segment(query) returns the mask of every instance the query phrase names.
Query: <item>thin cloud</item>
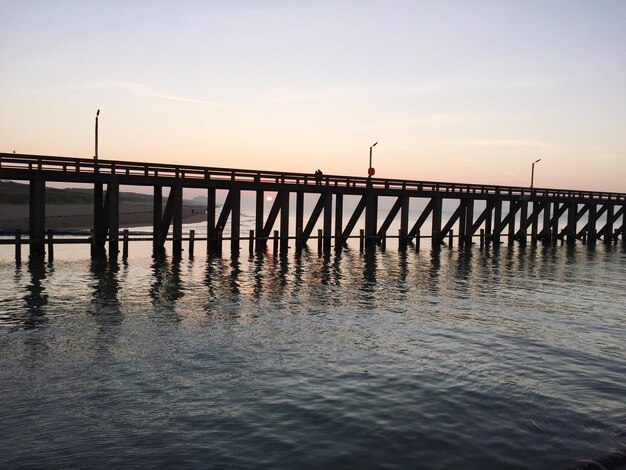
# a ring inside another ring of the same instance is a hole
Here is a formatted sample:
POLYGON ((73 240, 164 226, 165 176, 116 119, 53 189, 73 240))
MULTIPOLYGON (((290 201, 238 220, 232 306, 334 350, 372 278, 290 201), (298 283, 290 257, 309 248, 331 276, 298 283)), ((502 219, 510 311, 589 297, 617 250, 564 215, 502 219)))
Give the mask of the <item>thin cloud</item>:
POLYGON ((425 94, 437 92, 465 91, 480 90, 516 90, 545 88, 553 86, 562 82, 562 80, 549 77, 534 77, 530 76, 520 78, 497 80, 491 80, 487 79, 462 77, 445 79, 419 84, 404 88, 403 92, 411 94, 425 94))
POLYGON ((402 129, 433 125, 445 125, 456 124, 470 121, 476 117, 463 113, 436 113, 434 114, 429 114, 385 121, 375 125, 378 127, 396 129, 402 129))
POLYGON ((86 89, 103 89, 120 90, 137 95, 167 100, 212 106, 222 106, 222 104, 215 102, 166 93, 142 84, 134 82, 110 81, 104 81, 102 82, 95 82, 78 86, 77 88, 86 89))
POLYGON ((269 92, 265 94, 266 98, 270 101, 275 103, 299 101, 315 100, 340 96, 347 94, 341 91, 321 90, 310 90, 308 91, 301 91, 292 93, 280 92, 269 92))
POLYGON ((459 144, 467 146, 494 147, 520 147, 545 148, 550 147, 548 143, 540 141, 517 139, 473 139, 469 140, 464 140, 459 142, 459 144))

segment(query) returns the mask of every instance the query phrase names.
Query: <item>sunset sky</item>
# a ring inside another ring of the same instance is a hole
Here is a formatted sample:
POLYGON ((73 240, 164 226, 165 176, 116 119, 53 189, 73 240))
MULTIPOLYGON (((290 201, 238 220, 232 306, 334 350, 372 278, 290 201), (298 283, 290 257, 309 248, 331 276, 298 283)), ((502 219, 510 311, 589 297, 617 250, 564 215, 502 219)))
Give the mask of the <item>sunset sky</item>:
POLYGON ((374 151, 375 176, 528 186, 532 161, 542 159, 535 167, 535 186, 626 192, 626 1, 323 1, 62 1, 0 0, 0 152, 92 157, 94 153, 94 118, 100 108, 100 158, 307 172, 320 168, 327 174, 367 175, 369 145, 379 142, 374 151))

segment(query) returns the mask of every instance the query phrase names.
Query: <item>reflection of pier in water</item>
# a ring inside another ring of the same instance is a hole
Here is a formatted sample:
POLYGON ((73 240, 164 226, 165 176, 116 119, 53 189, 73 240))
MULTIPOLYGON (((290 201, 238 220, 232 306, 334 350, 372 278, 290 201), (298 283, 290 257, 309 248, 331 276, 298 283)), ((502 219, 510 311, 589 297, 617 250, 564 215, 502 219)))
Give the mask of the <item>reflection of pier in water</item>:
MULTIPOLYGON (((567 283, 572 275, 570 266, 600 259, 615 252, 626 253, 626 246, 605 245, 588 247, 539 245, 495 248, 461 247, 455 249, 436 247, 418 252, 373 250, 362 253, 349 249, 330 254, 319 254, 305 250, 286 256, 267 256, 267 253, 244 257, 234 254, 229 257, 209 256, 203 263, 193 260, 183 261, 178 257, 155 253, 145 277, 146 291, 139 288, 145 279, 127 279, 125 263, 122 271, 115 257, 95 257, 89 262, 90 300, 86 309, 104 329, 122 324, 125 311, 131 305, 151 305, 156 319, 160 321, 181 321, 190 308, 196 309, 200 304, 208 315, 238 316, 245 310, 256 310, 261 303, 271 306, 288 306, 297 314, 305 305, 336 309, 354 302, 367 309, 376 308, 393 309, 396 304, 402 304, 409 292, 420 295, 425 309, 438 304, 441 296, 453 297, 470 301, 492 296, 493 291, 503 292, 507 289, 526 289, 530 292, 539 287, 532 283, 535 279, 548 276, 552 281, 567 283), (508 285, 515 278, 516 285, 508 285)), ((31 257, 27 265, 17 265, 15 273, 16 281, 23 286, 24 308, 18 312, 4 312, 2 323, 26 329, 39 327, 49 321, 48 311, 53 308, 56 283, 65 282, 55 278, 54 263, 46 263, 38 257, 31 257)), ((466 307, 459 305, 457 310, 462 311, 466 307)))
POLYGON ((313 174, 218 168, 26 155, 0 153, 0 179, 24 180, 30 183, 30 227, 28 239, 23 239, 18 231, 14 240, 1 241, 15 244, 17 258, 22 244, 30 244, 32 255, 43 256, 47 242, 50 253, 54 243, 91 243, 94 256, 103 252, 108 240, 110 256, 118 256, 120 240, 126 257, 128 240, 127 232, 120 238, 119 213, 119 185, 149 186, 153 188, 153 230, 150 238, 155 252, 162 251, 171 230, 172 253, 180 257, 184 238, 182 231, 183 192, 185 188, 204 189, 207 195, 206 237, 196 237, 194 232, 189 232, 189 256, 193 257, 194 241, 205 241, 208 253, 221 252, 223 242, 229 240, 231 253, 238 253, 242 242, 247 241, 250 251, 263 252, 272 239, 275 252, 287 253, 292 240, 298 252, 317 234, 319 251, 343 250, 349 239, 359 239, 361 249, 370 250, 394 237, 402 251, 412 244, 418 249, 422 237, 430 238, 433 246, 455 242, 468 246, 478 239, 481 245, 498 245, 503 237, 509 242, 554 244, 558 239, 573 244, 577 239, 592 244, 601 239, 608 243, 624 237, 626 230, 625 218, 626 194, 618 193, 419 181, 327 175, 319 183, 313 174), (89 239, 55 239, 45 226, 46 182, 86 183, 94 186, 94 229, 89 239), (254 228, 247 235, 241 233, 241 200, 245 191, 256 197, 254 228), (276 195, 271 209, 265 214, 265 195, 268 191, 276 195), (385 197, 394 202, 386 215, 381 212, 385 197), (226 197, 218 213, 218 192, 226 197), (350 205, 348 200, 355 204, 354 210, 343 215, 350 205), (169 193, 163 206, 163 190, 168 188, 169 193), (399 227, 396 233, 390 233, 393 226, 399 227))

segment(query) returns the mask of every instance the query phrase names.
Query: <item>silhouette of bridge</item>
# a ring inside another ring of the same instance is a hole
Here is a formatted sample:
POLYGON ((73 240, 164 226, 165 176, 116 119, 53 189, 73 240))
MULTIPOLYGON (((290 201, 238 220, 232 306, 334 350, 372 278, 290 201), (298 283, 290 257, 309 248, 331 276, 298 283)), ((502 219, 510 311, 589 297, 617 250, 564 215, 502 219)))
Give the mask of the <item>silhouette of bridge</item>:
POLYGON ((93 230, 89 240, 93 253, 104 252, 107 241, 110 256, 118 255, 120 239, 119 212, 119 185, 149 186, 153 188, 153 230, 151 238, 154 250, 163 250, 171 228, 172 252, 180 256, 182 241, 183 188, 205 189, 207 198, 207 251, 220 251, 224 241, 229 239, 231 252, 239 252, 241 240, 248 240, 250 249, 264 250, 270 238, 282 254, 287 252, 290 240, 295 240, 296 250, 302 249, 314 235, 313 231, 319 221, 323 228, 318 230, 319 247, 326 252, 344 247, 350 238, 359 238, 361 249, 369 250, 391 238, 397 238, 400 250, 412 244, 418 247, 422 237, 429 237, 434 246, 457 239, 460 244, 471 245, 478 236, 481 244, 499 244, 504 236, 510 244, 532 242, 555 243, 560 240, 570 243, 580 240, 589 243, 623 240, 626 233, 625 215, 626 193, 453 183, 335 175, 323 175, 321 180, 312 173, 299 173, 91 159, 66 157, 0 153, 0 179, 28 181, 30 186, 30 216, 28 241, 18 234, 12 244, 29 243, 31 255, 44 256, 46 243, 45 204, 46 182, 91 183, 94 189, 93 230), (255 227, 246 237, 241 235, 241 195, 245 190, 256 194, 255 227), (396 199, 384 218, 379 216, 379 201, 382 196, 396 199), (344 214, 345 196, 356 196, 358 203, 352 212, 344 214), (411 218, 409 208, 417 199, 426 204, 416 217, 411 218), (277 193, 271 208, 265 215, 265 192, 277 193), (219 209, 216 203, 216 190, 227 190, 225 202, 219 209), (291 225, 291 194, 295 194, 295 227, 291 225), (305 195, 316 202, 305 218, 305 195), (444 201, 454 207, 450 215, 444 217, 444 201), (398 234, 389 234, 390 227, 399 219, 398 234), (222 232, 230 223, 230 238, 224 238, 222 232), (352 233, 363 218, 359 236, 352 233), (170 188, 164 205, 163 188, 170 188), (422 229, 429 226, 429 234, 422 229))

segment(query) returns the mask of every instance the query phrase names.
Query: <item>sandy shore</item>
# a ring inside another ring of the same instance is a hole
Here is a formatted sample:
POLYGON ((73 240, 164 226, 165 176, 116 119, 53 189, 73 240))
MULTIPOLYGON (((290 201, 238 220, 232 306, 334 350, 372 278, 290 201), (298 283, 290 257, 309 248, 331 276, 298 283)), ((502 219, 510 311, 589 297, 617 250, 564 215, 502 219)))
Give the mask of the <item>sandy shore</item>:
MULTIPOLYGON (((93 226, 93 207, 89 204, 70 204, 66 205, 46 205, 46 229, 88 229, 93 226)), ((140 203, 121 204, 120 211, 120 229, 144 226, 151 226, 153 222, 152 205, 140 203)), ((0 230, 7 230, 18 229, 27 230, 29 226, 29 205, 0 204, 0 230)), ((206 216, 202 213, 203 207, 184 205, 183 210, 183 223, 200 222, 206 220, 206 216)))

